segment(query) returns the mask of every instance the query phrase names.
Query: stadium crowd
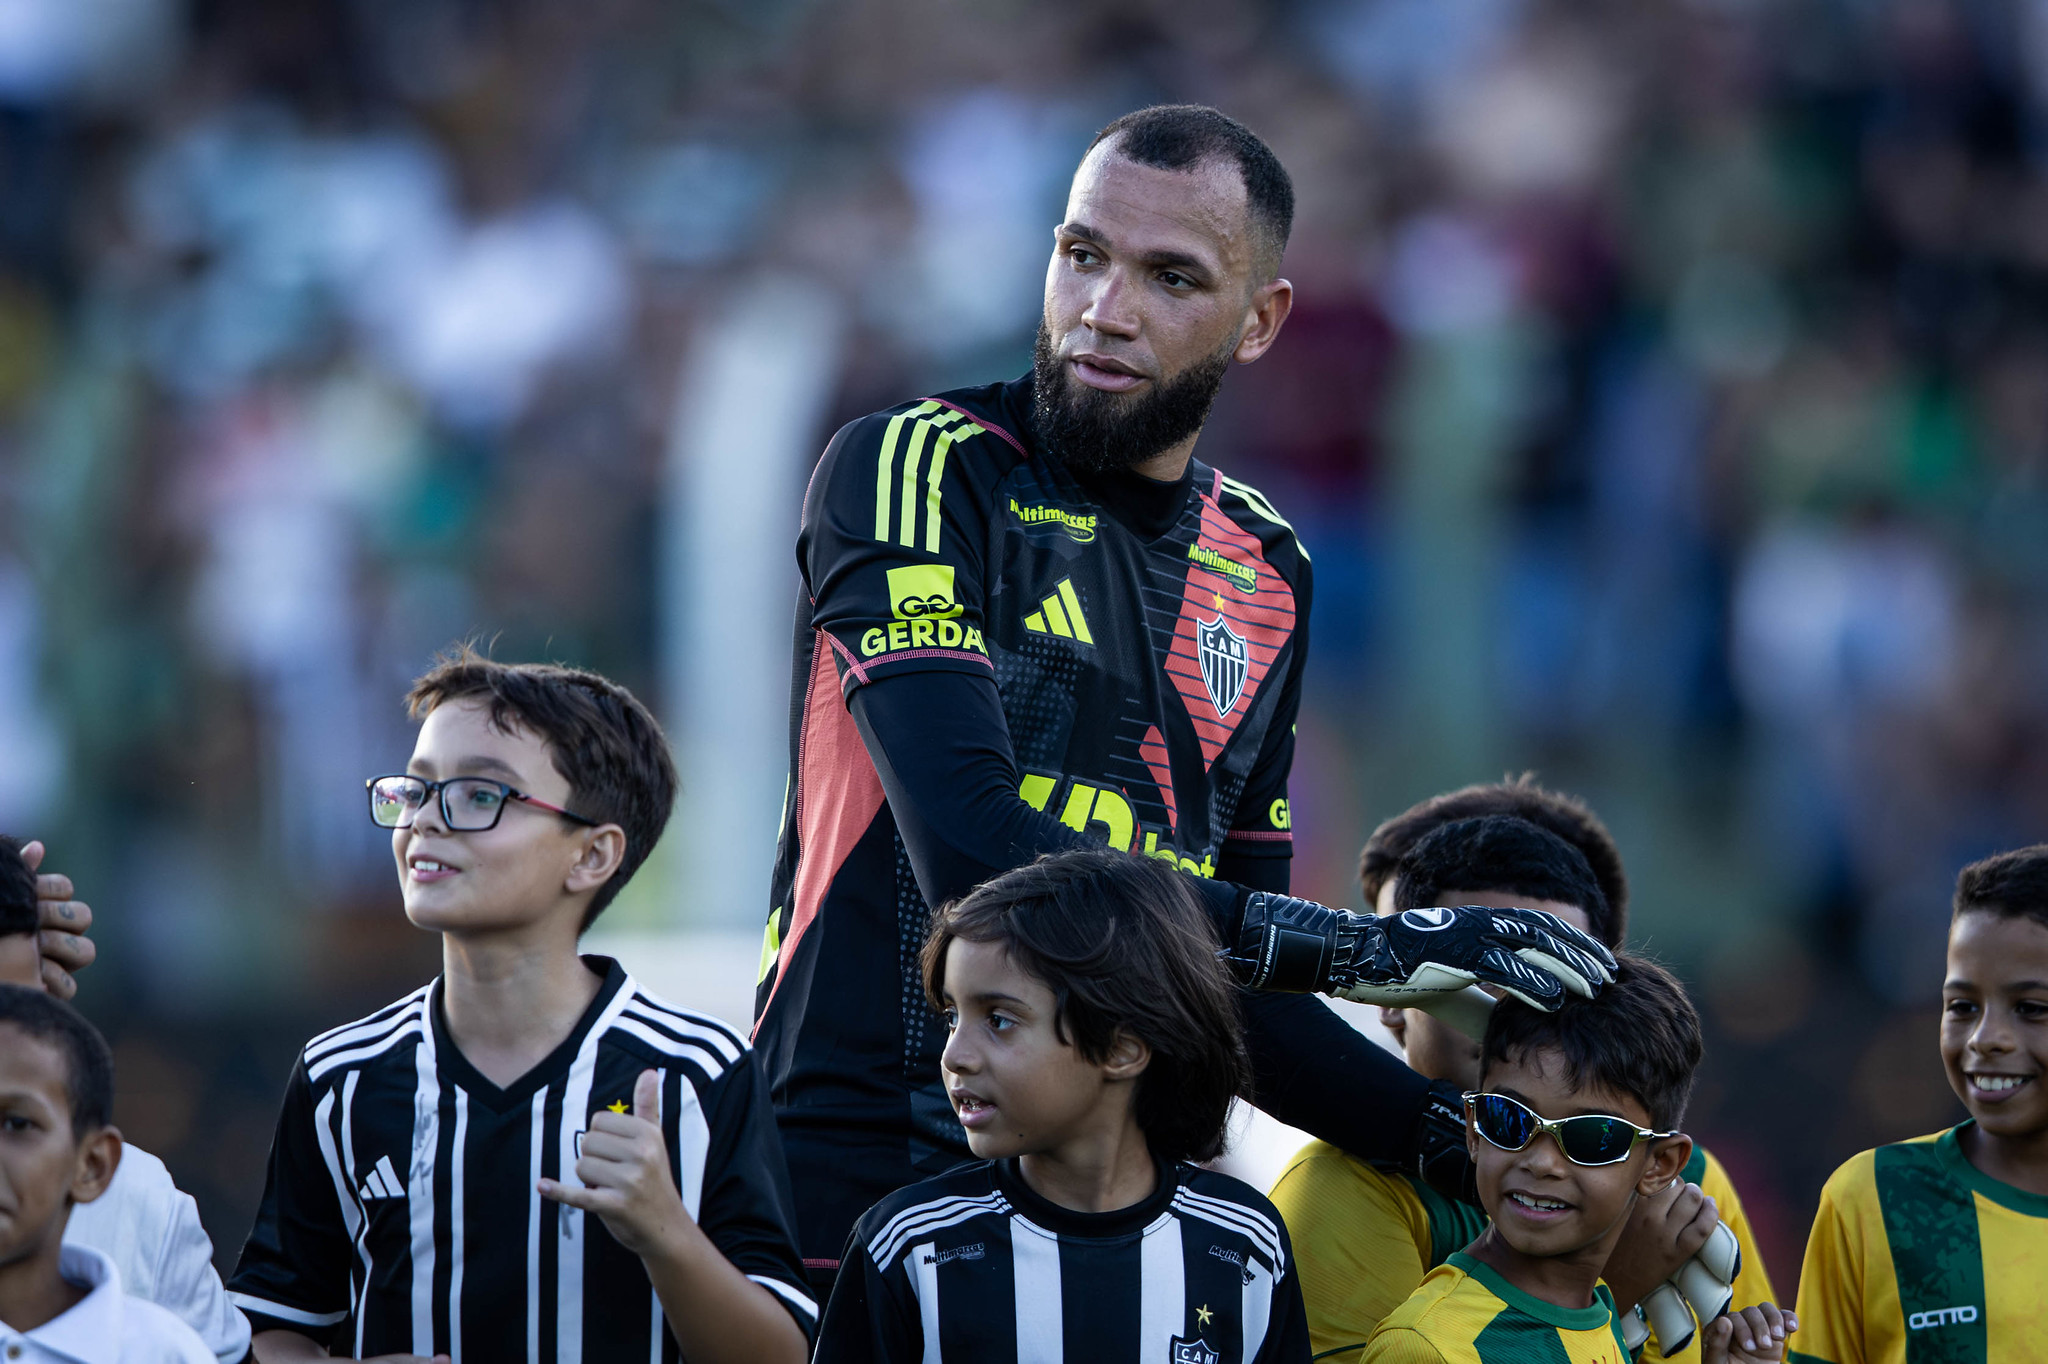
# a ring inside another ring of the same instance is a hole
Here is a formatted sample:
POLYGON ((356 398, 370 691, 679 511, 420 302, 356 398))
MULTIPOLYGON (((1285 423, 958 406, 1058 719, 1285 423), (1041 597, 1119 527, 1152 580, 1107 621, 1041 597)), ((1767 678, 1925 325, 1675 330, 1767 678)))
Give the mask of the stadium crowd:
MULTIPOLYGON (((367 755, 404 756, 413 737, 395 697, 448 639, 482 632, 500 657, 569 657, 687 708, 665 676, 664 486, 679 374, 736 279, 796 278, 844 316, 822 430, 905 397, 1026 369, 1047 240, 1080 147, 1112 115, 1158 98, 1215 103, 1268 136, 1295 180, 1294 314, 1273 354, 1224 385, 1201 456, 1269 494, 1317 556, 1319 601, 1294 774, 1295 892, 1343 904, 1360 835, 1428 793, 1526 766, 1594 800, 1629 855, 1641 943, 1695 982, 1708 1054, 1688 1122, 1732 1172, 1788 1303, 1820 1183, 1849 1152, 1936 1129, 1958 1114, 1928 1042, 1956 869, 2038 838, 2048 800, 2048 556, 2048 305, 2040 141, 2048 95, 2048 11, 2022 0, 1431 4, 1430 0, 956 7, 908 0, 598 5, 140 0, 113 9, 28 0, 0 56, 0 827, 45 836, 100 909, 106 954, 80 999, 114 1039, 123 1126, 181 1174, 229 1266, 252 1216, 287 1047, 424 979, 421 937, 396 919, 357 793, 367 755)), ((640 896, 671 922, 753 926, 758 906, 700 903, 687 866, 650 866, 640 896)))

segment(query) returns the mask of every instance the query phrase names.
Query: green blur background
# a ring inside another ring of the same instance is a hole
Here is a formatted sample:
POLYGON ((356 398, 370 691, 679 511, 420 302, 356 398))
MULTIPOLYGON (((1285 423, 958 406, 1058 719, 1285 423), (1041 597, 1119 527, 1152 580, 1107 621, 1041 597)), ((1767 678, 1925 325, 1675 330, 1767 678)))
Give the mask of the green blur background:
POLYGON ((1295 314, 1271 355, 1228 379, 1200 453, 1270 494, 1316 558, 1314 646, 1293 789, 1298 893, 1355 904, 1354 855, 1372 825, 1435 790, 1527 769, 1594 802, 1629 859, 1635 944, 1672 962, 1697 992, 1711 1044, 1691 1124, 1734 1172, 1787 1300, 1820 1181, 1854 1150, 1956 1120, 1934 1045, 1947 893, 1964 861, 2043 837, 2048 766, 2048 5, 2039 0, 577 0, 11 0, 0 7, 0 829, 43 840, 99 916, 80 1001, 117 1042, 121 1123, 196 1195, 225 1267, 250 1224, 283 1075, 303 1038, 385 1002, 435 970, 436 945, 401 916, 385 841, 362 814, 361 778, 404 765, 403 687, 451 640, 601 668, 654 702, 687 760, 749 696, 768 708, 684 780, 746 838, 672 836, 613 916, 640 934, 749 936, 762 922, 781 775, 785 657, 797 489, 834 425, 908 396, 1023 371, 1064 182, 1095 126, 1153 100, 1213 102, 1269 138, 1296 180, 1295 314), (703 488, 747 489, 754 465, 688 428, 722 362, 762 367, 802 418, 761 467, 766 532, 720 541, 703 488))

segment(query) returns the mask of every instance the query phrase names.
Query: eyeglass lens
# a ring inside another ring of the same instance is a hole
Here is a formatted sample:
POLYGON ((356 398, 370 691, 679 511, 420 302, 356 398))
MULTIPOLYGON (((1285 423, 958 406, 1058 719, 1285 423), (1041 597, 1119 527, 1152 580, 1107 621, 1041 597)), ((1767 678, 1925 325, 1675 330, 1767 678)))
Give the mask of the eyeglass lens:
MULTIPOLYGON (((441 789, 441 809, 452 831, 481 831, 495 826, 506 798, 502 785, 482 779, 454 779, 441 789)), ((385 827, 409 826, 428 797, 429 784, 417 778, 392 778, 374 782, 371 789, 372 816, 376 823, 385 827)))

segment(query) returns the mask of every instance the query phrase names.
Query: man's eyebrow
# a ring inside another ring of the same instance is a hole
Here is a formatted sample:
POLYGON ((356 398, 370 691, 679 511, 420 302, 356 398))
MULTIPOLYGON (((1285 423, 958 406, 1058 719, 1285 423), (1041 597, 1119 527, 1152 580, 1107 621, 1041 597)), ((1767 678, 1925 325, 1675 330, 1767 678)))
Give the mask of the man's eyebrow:
MULTIPOLYGON (((1216 267, 1214 263, 1188 252, 1170 250, 1156 250, 1137 254, 1137 258, 1141 263, 1154 268, 1177 268, 1211 273, 1216 267)), ((1100 231, 1085 223, 1070 222, 1062 224, 1058 230, 1061 235, 1093 241, 1114 251, 1116 247, 1100 231)))

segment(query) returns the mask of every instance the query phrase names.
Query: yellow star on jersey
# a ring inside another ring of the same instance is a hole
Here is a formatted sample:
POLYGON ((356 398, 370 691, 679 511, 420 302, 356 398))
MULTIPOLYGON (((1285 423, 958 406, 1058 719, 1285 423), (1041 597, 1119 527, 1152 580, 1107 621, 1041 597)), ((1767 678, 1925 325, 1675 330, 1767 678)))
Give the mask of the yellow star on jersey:
POLYGON ((618 1100, 607 1106, 609 1112, 624 1114, 628 1109, 628 1104, 623 1100, 618 1100))
POLYGON ((1197 1308, 1197 1315, 1198 1329, 1204 1329, 1210 1324, 1213 1314, 1211 1310, 1205 1304, 1197 1308))
POLYGON ((1224 600, 1220 593, 1212 593, 1215 606, 1220 610, 1224 605, 1224 600))

